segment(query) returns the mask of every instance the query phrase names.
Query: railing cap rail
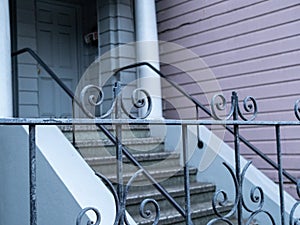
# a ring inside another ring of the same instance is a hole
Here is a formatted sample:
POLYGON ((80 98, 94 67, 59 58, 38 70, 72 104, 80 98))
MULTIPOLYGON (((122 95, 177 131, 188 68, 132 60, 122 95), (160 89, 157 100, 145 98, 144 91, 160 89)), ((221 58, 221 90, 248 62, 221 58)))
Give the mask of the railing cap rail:
POLYGON ((58 119, 52 118, 0 118, 0 125, 75 125, 87 125, 100 124, 104 125, 131 124, 143 125, 147 124, 160 125, 253 125, 276 126, 300 126, 300 121, 245 121, 237 120, 239 121, 231 120, 187 120, 165 119, 161 119, 157 120, 153 119, 96 119, 98 118, 92 119, 88 119, 66 118, 56 118, 58 119))

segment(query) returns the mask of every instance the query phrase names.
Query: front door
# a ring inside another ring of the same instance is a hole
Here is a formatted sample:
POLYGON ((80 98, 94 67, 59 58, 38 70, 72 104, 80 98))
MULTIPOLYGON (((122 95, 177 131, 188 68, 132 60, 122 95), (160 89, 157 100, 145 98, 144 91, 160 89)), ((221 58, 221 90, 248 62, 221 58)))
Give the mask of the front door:
MULTIPOLYGON (((78 58, 77 35, 77 23, 76 8, 71 6, 51 4, 50 3, 38 2, 37 5, 37 47, 38 53, 41 57, 67 86, 74 92, 78 79, 78 58)), ((72 117, 72 101, 66 94, 51 78, 42 68, 38 68, 39 78, 39 109, 41 117, 72 117)))

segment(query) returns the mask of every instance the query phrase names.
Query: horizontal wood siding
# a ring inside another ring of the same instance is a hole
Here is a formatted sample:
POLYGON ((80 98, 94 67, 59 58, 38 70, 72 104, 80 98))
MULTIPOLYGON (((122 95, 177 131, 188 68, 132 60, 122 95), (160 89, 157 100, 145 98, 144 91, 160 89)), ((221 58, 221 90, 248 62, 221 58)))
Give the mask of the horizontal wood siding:
MULTIPOLYGON (((126 52, 121 46, 131 43, 135 41, 134 15, 133 5, 131 0, 110 0, 108 1, 99 1, 98 5, 99 19, 99 49, 101 60, 101 77, 110 77, 110 80, 100 81, 104 83, 105 100, 102 109, 102 113, 106 112, 111 106, 113 97, 113 86, 116 79, 115 77, 111 77, 114 70, 123 66, 125 62, 134 63, 136 58, 135 51, 126 52)), ((129 84, 125 94, 123 93, 124 97, 130 95, 135 87, 136 89, 136 73, 135 69, 130 71, 125 71, 121 73, 120 79, 123 85, 129 84)))
MULTIPOLYGON (((170 65, 162 65, 162 72, 178 83, 188 92, 209 107, 211 102, 206 96, 219 92, 211 83, 218 83, 229 102, 232 90, 237 91, 241 100, 247 96, 254 96, 257 100, 259 112, 256 120, 296 120, 293 110, 293 106, 296 100, 300 98, 300 61, 300 2, 296 0, 278 1, 255 0, 247 1, 232 0, 228 1, 207 1, 203 0, 181 1, 175 1, 159 0, 157 4, 157 11, 159 35, 160 40, 176 43, 193 52, 206 63, 207 68, 193 63, 188 71, 181 71, 170 65), (215 76, 208 78, 202 74, 209 69, 215 76), (212 85, 211 89, 203 88, 212 85), (204 89, 208 92, 204 94, 204 89)), ((285 128, 282 135, 284 139, 282 148, 285 168, 300 179, 300 169, 298 165, 298 159, 300 154, 299 143, 300 128, 290 128, 288 132, 285 128)), ((191 119, 195 118, 195 111, 190 102, 167 85, 164 85, 163 90, 165 101, 165 118, 179 116, 191 119)), ((241 129, 241 133, 255 145, 259 146, 271 158, 275 158, 276 150, 274 142, 275 136, 274 128, 254 128, 249 127, 241 129)), ((242 145, 242 151, 246 154, 247 158, 253 160, 255 165, 275 179, 273 171, 242 145)), ((232 142, 232 137, 226 133, 224 138, 228 143, 232 142)), ((182 60, 179 56, 173 63, 178 64, 182 60)), ((206 119, 205 115, 201 113, 201 118, 206 119)))
MULTIPOLYGON (((33 60, 29 54, 24 54, 18 57, 18 69, 19 103, 19 117, 39 117, 38 102, 38 87, 37 66, 36 62, 33 60)), ((36 43, 35 8, 35 0, 22 1, 24 0, 17 0, 17 48, 19 49, 27 47, 32 48, 35 52, 37 49, 36 43)))

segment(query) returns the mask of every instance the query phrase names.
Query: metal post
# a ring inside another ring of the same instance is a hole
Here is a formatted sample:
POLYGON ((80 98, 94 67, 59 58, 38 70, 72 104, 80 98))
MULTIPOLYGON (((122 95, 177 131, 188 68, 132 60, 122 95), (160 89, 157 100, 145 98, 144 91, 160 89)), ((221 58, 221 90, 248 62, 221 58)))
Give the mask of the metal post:
POLYGON ((284 199, 283 180, 283 172, 282 165, 281 146, 281 138, 280 125, 276 125, 276 139, 277 151, 278 169, 279 187, 280 201, 281 219, 281 224, 284 225, 285 225, 285 208, 284 199))
MULTIPOLYGON (((198 142, 197 142, 198 144, 197 145, 199 149, 202 149, 204 147, 204 143, 201 139, 200 134, 200 125, 197 125, 197 136, 198 142)), ((196 104, 196 120, 200 119, 199 118, 199 108, 196 104)))
MULTIPOLYGON (((235 157, 236 175, 238 186, 238 196, 237 215, 238 225, 242 225, 242 212, 243 208, 242 203, 242 192, 241 194, 242 188, 242 184, 241 175, 240 170, 241 172, 240 157, 240 146, 239 129, 239 125, 235 124, 237 125, 234 125, 234 141, 235 157)), ((236 92, 233 92, 232 95, 232 103, 234 107, 233 118, 233 120, 237 121, 238 119, 238 97, 236 92)))
POLYGON ((184 173, 184 180, 185 198, 185 211, 186 215, 185 220, 186 218, 186 224, 189 225, 193 224, 191 218, 191 211, 190 206, 191 208, 190 191, 190 185, 189 172, 187 155, 188 147, 188 140, 187 125, 182 125, 183 152, 184 173))
MULTIPOLYGON (((76 124, 72 123, 72 143, 75 148, 76 148, 76 144, 75 129, 75 125, 76 124)), ((74 119, 75 117, 75 102, 73 97, 72 99, 72 115, 74 119)))
POLYGON ((35 125, 29 125, 29 169, 30 177, 29 175, 30 191, 30 225, 37 225, 37 205, 36 186, 36 138, 36 134, 35 125))
MULTIPOLYGON (((117 191, 120 202, 120 211, 119 224, 122 225, 124 224, 125 216, 125 206, 123 178, 123 162, 122 141, 122 125, 117 123, 116 128, 116 156, 117 162, 116 166, 117 178, 117 191)), ((121 93, 121 83, 116 81, 114 89, 114 93, 116 101, 115 110, 115 118, 117 119, 121 118, 121 100, 122 102, 120 91, 121 93)))

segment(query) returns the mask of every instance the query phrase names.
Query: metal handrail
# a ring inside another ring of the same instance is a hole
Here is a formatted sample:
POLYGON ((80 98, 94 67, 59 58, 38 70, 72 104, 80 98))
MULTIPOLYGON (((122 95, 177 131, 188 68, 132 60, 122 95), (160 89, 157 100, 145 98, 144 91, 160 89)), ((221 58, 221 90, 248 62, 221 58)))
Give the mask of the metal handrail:
POLYGON ((74 94, 73 94, 72 90, 69 89, 61 80, 47 64, 31 49, 29 48, 24 48, 12 53, 11 55, 12 57, 17 56, 19 55, 27 52, 28 53, 42 66, 56 83, 66 92, 69 97, 73 99, 74 98, 74 94))
MULTIPOLYGON (((198 107, 206 113, 209 117, 213 118, 213 116, 212 112, 199 101, 195 98, 190 95, 182 88, 177 84, 148 62, 140 62, 138 63, 132 64, 118 69, 114 71, 114 75, 116 75, 122 71, 138 67, 145 66, 149 67, 152 70, 157 74, 168 82, 182 94, 191 101, 198 107)), ((239 137, 240 141, 244 143, 244 144, 258 155, 270 165, 275 169, 278 170, 279 168, 278 164, 276 163, 271 159, 267 156, 260 150, 248 141, 247 139, 240 135, 239 137)), ((289 180, 296 185, 297 185, 297 179, 285 170, 283 168, 283 175, 289 180)), ((233 129, 225 124, 224 128, 234 135, 234 129, 233 129)))

